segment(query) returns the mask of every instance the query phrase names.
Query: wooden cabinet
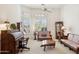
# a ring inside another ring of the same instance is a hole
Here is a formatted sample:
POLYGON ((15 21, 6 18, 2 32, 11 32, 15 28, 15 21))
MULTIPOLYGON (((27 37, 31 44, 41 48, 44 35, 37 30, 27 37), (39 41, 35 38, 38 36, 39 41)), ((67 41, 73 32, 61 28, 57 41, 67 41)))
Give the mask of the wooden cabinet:
POLYGON ((18 53, 19 51, 18 46, 19 48, 19 41, 23 39, 24 37, 23 33, 19 31, 15 31, 11 30, 13 31, 9 30, 5 30, 1 31, 1 45, 0 49, 1 47, 0 52, 2 54, 8 53, 9 55, 9 53, 12 54, 18 53))
POLYGON ((18 22, 17 24, 17 28, 20 32, 20 22, 18 22))
POLYGON ((60 22, 56 22, 55 25, 55 27, 56 39, 60 39, 63 38, 64 34, 62 30, 61 29, 63 25, 63 22, 61 20, 60 22))
POLYGON ((18 41, 14 41, 16 40, 12 37, 13 36, 9 34, 7 30, 3 31, 1 31, 1 54, 12 53, 16 53, 17 49, 16 46, 16 42, 18 41))

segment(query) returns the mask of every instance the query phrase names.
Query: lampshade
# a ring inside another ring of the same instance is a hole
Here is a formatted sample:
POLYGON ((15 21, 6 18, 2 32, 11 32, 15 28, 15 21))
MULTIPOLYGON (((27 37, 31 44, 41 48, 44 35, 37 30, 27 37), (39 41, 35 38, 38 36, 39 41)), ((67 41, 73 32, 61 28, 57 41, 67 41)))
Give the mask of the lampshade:
POLYGON ((0 24, 0 30, 7 30, 6 24, 0 24))
POLYGON ((62 30, 66 30, 66 27, 64 26, 61 27, 62 30))
POLYGON ((66 34, 71 33, 71 27, 69 26, 62 26, 62 28, 60 28, 64 31, 64 35, 68 35, 66 34))

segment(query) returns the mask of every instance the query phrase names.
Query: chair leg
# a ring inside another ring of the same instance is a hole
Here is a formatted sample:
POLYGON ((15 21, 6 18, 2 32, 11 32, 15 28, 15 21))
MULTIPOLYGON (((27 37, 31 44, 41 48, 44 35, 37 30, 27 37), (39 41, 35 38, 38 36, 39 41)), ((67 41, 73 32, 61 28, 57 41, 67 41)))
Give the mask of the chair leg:
POLYGON ((30 50, 30 48, 28 47, 23 47, 21 48, 30 50))
POLYGON ((79 54, 79 51, 76 51, 76 54, 79 54))

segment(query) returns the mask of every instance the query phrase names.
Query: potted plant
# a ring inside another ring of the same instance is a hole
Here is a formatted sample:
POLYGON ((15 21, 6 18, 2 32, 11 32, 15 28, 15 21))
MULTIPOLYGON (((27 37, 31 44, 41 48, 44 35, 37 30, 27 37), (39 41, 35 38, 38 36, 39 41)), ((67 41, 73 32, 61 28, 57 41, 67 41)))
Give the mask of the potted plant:
POLYGON ((11 29, 15 30, 16 28, 16 26, 13 22, 10 26, 11 29))

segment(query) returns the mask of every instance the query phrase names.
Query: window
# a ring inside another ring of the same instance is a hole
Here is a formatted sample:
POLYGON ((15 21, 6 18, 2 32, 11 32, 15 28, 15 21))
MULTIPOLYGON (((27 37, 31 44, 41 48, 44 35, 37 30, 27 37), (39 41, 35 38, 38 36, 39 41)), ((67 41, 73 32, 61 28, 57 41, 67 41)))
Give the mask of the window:
POLYGON ((22 26, 23 30, 27 33, 30 33, 30 29, 31 21, 28 17, 24 17, 23 15, 22 20, 22 26))
POLYGON ((47 28, 47 20, 45 16, 41 16, 37 17, 35 24, 35 31, 41 31, 43 27, 44 28, 47 28))

